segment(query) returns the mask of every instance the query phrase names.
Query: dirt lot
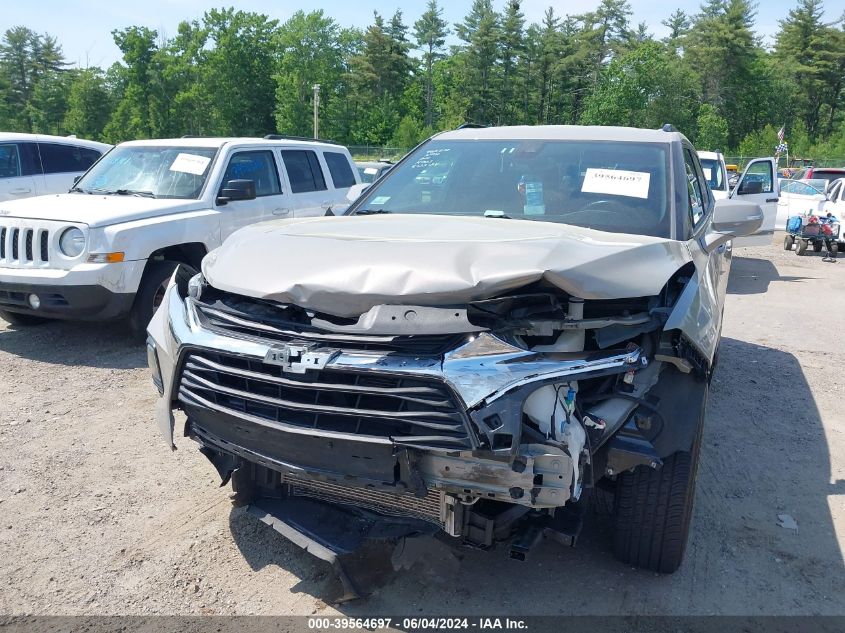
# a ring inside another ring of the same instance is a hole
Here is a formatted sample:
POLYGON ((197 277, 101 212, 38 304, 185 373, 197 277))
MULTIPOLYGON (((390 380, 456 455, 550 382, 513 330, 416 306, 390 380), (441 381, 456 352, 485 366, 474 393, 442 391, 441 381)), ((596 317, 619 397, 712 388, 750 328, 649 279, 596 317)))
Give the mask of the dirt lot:
MULTIPOLYGON (((491 614, 845 614, 845 399, 843 319, 845 312, 845 259, 834 265, 813 254, 801 258, 774 247, 736 250, 719 367, 711 393, 691 540, 685 563, 674 576, 660 576, 622 566, 609 553, 606 517, 591 515, 576 549, 544 542, 526 563, 507 560, 505 550, 466 553, 455 577, 437 581, 407 572, 398 574, 366 602, 340 607, 348 615, 468 613, 491 614), (779 526, 779 513, 795 518, 797 530, 779 526)), ((336 586, 329 568, 230 504, 228 489, 218 488, 215 472, 189 440, 179 438, 176 453, 168 451, 153 423, 154 389, 150 382, 142 347, 129 343, 121 327, 59 323, 15 330, 0 320, 0 584, 0 614, 72 614, 328 614, 336 609, 325 601, 336 586)))

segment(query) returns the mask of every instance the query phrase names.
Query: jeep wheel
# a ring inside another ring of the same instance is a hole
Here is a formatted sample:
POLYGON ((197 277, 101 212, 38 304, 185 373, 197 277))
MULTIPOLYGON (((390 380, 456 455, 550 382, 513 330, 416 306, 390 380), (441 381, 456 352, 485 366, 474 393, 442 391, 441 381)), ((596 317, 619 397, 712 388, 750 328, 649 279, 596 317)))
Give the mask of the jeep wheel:
POLYGON ((662 573, 672 573, 681 565, 687 541, 693 505, 706 399, 706 394, 699 415, 697 434, 690 451, 679 451, 664 459, 662 467, 655 469, 645 466, 640 466, 619 476, 615 496, 613 519, 613 544, 615 556, 624 563, 662 573))
POLYGON ((170 279, 179 262, 165 260, 165 261, 151 263, 145 272, 136 295, 129 317, 129 325, 134 335, 142 340, 146 337, 146 329, 155 311, 161 303, 166 289, 170 279))
POLYGON ((13 325, 20 326, 29 326, 41 324, 48 320, 44 318, 28 314, 24 314, 0 310, 0 319, 2 319, 13 325))
POLYGON ((790 235, 786 235, 784 239, 784 250, 788 251, 792 250, 795 240, 794 236, 790 235))

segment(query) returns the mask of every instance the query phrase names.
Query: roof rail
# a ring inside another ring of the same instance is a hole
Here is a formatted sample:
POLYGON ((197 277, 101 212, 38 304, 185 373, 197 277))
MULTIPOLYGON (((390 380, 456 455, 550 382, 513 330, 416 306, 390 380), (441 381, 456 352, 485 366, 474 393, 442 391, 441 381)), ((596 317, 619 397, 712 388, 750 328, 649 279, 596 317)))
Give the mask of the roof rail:
POLYGON ((667 132, 677 132, 676 128, 671 124, 667 123, 662 126, 662 131, 667 132))
POLYGON ((266 134, 263 138, 267 140, 289 140, 306 141, 319 142, 331 144, 339 144, 333 140, 290 135, 274 134, 266 134))
POLYGON ((481 128, 485 128, 490 127, 489 125, 470 122, 465 122, 457 127, 456 130, 465 129, 481 128))

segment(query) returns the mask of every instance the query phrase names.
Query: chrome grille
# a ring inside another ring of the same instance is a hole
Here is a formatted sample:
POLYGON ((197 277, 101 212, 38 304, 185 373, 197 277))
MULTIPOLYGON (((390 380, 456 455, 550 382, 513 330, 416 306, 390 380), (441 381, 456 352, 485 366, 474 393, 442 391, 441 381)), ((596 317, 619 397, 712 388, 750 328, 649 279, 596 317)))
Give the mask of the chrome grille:
POLYGON ((0 225, 0 264, 9 266, 14 265, 18 266, 25 265, 43 266, 49 264, 49 239, 50 233, 49 229, 34 227, 4 226, 0 225))
POLYGON ((410 494, 397 495, 365 488, 339 485, 334 483, 306 478, 291 474, 286 474, 283 479, 289 486, 290 494, 297 496, 305 496, 336 503, 344 503, 368 509, 381 514, 419 518, 445 527, 445 492, 431 489, 423 499, 410 494))
POLYGON ((422 377, 408 377, 330 369, 309 371, 302 375, 284 373, 279 366, 264 363, 261 359, 198 350, 188 352, 182 366, 178 395, 183 404, 214 409, 243 419, 256 418, 311 429, 391 439, 401 445, 456 450, 473 448, 464 415, 460 410, 450 389, 439 380, 422 377))

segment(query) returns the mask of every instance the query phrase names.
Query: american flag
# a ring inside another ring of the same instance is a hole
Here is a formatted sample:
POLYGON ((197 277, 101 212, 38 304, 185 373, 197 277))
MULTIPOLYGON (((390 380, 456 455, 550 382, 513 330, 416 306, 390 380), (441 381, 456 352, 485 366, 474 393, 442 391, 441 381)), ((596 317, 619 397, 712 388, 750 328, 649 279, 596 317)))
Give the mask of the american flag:
POLYGON ((784 140, 785 130, 783 125, 778 132, 777 134, 779 143, 783 143, 784 140))

